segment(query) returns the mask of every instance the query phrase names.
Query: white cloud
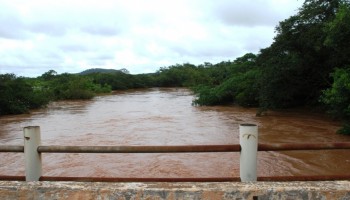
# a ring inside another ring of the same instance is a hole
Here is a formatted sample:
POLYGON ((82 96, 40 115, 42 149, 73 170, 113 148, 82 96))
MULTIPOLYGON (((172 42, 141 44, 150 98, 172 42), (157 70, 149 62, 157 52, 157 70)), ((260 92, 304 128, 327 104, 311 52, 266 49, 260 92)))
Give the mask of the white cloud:
POLYGON ((267 47, 271 43, 274 36, 274 27, 282 20, 295 13, 297 8, 302 2, 291 0, 239 0, 235 1, 227 0, 166 0, 131 0, 99 1, 95 0, 73 1, 33 0, 29 1, 11 0, 0 0, 0 73, 14 73, 27 76, 37 76, 51 69, 55 70, 60 73, 67 72, 78 72, 91 67, 120 68, 126 68, 132 73, 140 73, 153 72, 161 67, 186 62, 197 64, 208 62, 216 63, 225 60, 232 60, 249 52, 257 53, 259 49, 267 47))

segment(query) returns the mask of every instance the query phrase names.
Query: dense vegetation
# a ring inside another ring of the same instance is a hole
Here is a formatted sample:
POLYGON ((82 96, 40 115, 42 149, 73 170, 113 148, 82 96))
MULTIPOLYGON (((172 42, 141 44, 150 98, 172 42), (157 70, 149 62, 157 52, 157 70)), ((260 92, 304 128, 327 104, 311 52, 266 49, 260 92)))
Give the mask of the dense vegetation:
POLYGON ((197 96, 193 103, 199 105, 235 104, 243 106, 259 107, 259 113, 269 109, 280 109, 304 106, 320 108, 326 110, 334 116, 347 122, 340 133, 350 133, 350 4, 349 0, 306 0, 297 14, 281 22, 276 28, 276 35, 271 46, 261 50, 257 55, 249 53, 233 61, 225 61, 216 64, 206 63, 197 66, 189 63, 160 68, 156 73, 132 75, 125 70, 111 70, 91 69, 79 74, 59 74, 51 70, 36 78, 29 78, 17 77, 12 74, 0 75, 0 114, 7 114, 27 112, 30 108, 36 108, 46 104, 51 100, 66 99, 88 99, 99 93, 107 93, 113 90, 154 87, 191 87, 197 96))
POLYGON ((259 54, 254 56, 248 54, 236 60, 228 72, 230 78, 223 78, 220 84, 206 84, 196 89, 198 98, 195 103, 202 105, 210 105, 231 102, 245 106, 258 106, 261 112, 268 109, 290 108, 303 106, 316 107, 325 109, 334 116, 345 121, 345 127, 339 132, 350 134, 350 2, 346 0, 306 0, 297 14, 279 23, 276 29, 277 34, 271 46, 261 50, 259 54))
POLYGON ((14 114, 28 112, 29 108, 30 109, 38 108, 46 104, 50 101, 45 94, 45 93, 33 87, 28 82, 25 78, 18 78, 12 74, 7 74, 3 75, 0 75, 0 115, 7 114, 14 114))
POLYGON ((70 74, 64 73, 66 74, 57 75, 55 71, 51 70, 36 78, 31 78, 17 77, 13 74, 8 74, 0 75, 0 115, 25 113, 32 109, 41 107, 53 100, 70 99, 91 99, 96 94, 110 92, 112 88, 108 85, 102 85, 94 83, 91 77, 70 74))

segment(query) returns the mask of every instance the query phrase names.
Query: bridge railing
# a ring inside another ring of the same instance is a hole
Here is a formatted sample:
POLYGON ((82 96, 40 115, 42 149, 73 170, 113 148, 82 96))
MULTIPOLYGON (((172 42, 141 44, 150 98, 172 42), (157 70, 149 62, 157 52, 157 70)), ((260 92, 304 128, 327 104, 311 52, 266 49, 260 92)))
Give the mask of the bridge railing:
POLYGON ((24 146, 4 145, 0 145, 0 152, 24 153, 25 161, 25 177, 17 176, 0 176, 0 180, 15 180, 38 181, 99 181, 122 182, 140 181, 145 182, 163 181, 166 182, 211 182, 234 181, 240 181, 244 182, 251 181, 303 181, 350 180, 350 174, 342 175, 297 176, 261 177, 257 177, 257 151, 286 151, 309 150, 323 150, 346 149, 350 149, 350 143, 339 142, 335 143, 304 143, 258 144, 258 129, 256 125, 252 124, 240 124, 240 144, 226 145, 203 145, 181 146, 47 146, 41 145, 41 135, 39 126, 31 126, 23 128, 24 138, 24 146), (54 177, 42 176, 42 153, 203 153, 205 152, 240 152, 240 177, 189 178, 115 178, 81 177, 54 177))

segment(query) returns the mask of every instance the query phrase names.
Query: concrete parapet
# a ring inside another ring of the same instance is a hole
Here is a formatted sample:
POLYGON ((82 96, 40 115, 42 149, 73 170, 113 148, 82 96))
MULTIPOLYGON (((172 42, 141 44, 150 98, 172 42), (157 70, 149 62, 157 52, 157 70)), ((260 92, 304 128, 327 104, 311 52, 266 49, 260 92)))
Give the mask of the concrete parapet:
POLYGON ((186 182, 182 183, 167 183, 163 182, 151 183, 141 183, 137 182, 129 183, 88 182, 30 182, 8 181, 0 181, 0 199, 9 199, 28 200, 33 199, 38 200, 55 199, 84 200, 93 199, 108 200, 112 199, 123 200, 143 200, 164 199, 168 200, 183 199, 205 199, 209 200, 224 199, 230 200, 233 199, 279 199, 291 199, 295 200, 302 199, 319 199, 326 200, 335 199, 350 200, 350 181, 333 181, 311 182, 250 182, 244 183, 238 182, 202 183, 190 183, 186 182))

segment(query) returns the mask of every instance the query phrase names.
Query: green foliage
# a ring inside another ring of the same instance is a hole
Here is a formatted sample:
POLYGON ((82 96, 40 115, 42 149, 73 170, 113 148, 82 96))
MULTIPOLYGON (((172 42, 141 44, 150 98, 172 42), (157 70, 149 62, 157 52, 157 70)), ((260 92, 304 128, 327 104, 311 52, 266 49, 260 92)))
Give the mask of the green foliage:
POLYGON ((211 66, 204 72, 210 76, 205 84, 193 88, 197 96, 194 103, 198 105, 213 105, 227 103, 234 103, 245 106, 259 106, 261 110, 302 106, 320 106, 319 97, 321 96, 321 103, 325 104, 333 115, 347 121, 346 125, 339 132, 344 133, 350 133, 350 25, 350 2, 346 0, 306 0, 297 14, 279 23, 276 29, 277 34, 271 46, 261 50, 259 55, 248 54, 231 62, 226 62, 211 66), (333 72, 332 77, 328 75, 333 72))
MULTIPOLYGON (((258 57, 258 65, 262 67, 262 71, 260 97, 260 106, 264 108, 284 108, 308 105, 317 105, 321 91, 329 86, 331 82, 329 75, 335 67, 345 65, 343 61, 338 60, 338 54, 334 54, 335 50, 331 48, 331 35, 330 37, 331 28, 324 28, 335 24, 334 21, 341 10, 340 7, 346 1, 336 0, 306 0, 303 5, 299 10, 298 14, 291 17, 279 23, 279 26, 276 28, 277 34, 273 43, 270 47, 263 49, 258 57)), ((345 23, 338 27, 345 27, 345 23)))
POLYGON ((113 90, 154 87, 192 87, 196 96, 193 104, 199 105, 237 104, 244 106, 259 106, 261 110, 302 106, 320 106, 320 102, 326 106, 333 115, 345 120, 347 125, 340 132, 349 134, 350 126, 350 5, 349 0, 306 0, 297 14, 286 19, 278 24, 274 41, 270 46, 262 50, 257 55, 249 53, 232 61, 224 61, 216 64, 206 63, 197 66, 187 63, 160 68, 156 73, 132 75, 126 69, 114 70, 92 69, 80 74, 58 74, 52 69, 36 79, 18 78, 10 74, 0 75, 0 114, 19 113, 26 112, 31 108, 39 107, 46 104, 49 100, 66 99, 89 99, 99 93, 107 93, 113 90))
POLYGON ((344 124, 342 128, 337 131, 338 134, 350 135, 350 122, 348 122, 344 124))
POLYGON ((155 86, 160 87, 188 87, 200 84, 206 80, 206 76, 204 76, 201 72, 202 67, 197 67, 194 65, 187 63, 186 63, 182 65, 178 64, 174 66, 166 67, 164 67, 159 70, 158 70, 156 74, 154 74, 155 82, 155 86))
POLYGON ((246 106, 258 106, 258 99, 259 79, 261 72, 255 65, 256 55, 252 54, 247 54, 237 59, 233 62, 223 62, 216 65, 218 66, 213 66, 209 72, 210 73, 215 73, 214 78, 205 85, 201 85, 197 87, 194 87, 194 91, 198 97, 192 102, 196 105, 214 105, 226 103, 235 103, 239 105, 246 106))
POLYGON ((49 71, 44 73, 43 75, 42 73, 41 79, 43 79, 45 81, 49 81, 53 79, 54 79, 57 74, 57 72, 53 70, 49 70, 49 71))
POLYGON ((323 95, 321 96, 321 100, 328 108, 328 112, 333 116, 345 120, 345 124, 343 128, 338 131, 339 133, 346 134, 350 134, 350 69, 341 68, 343 69, 336 69, 332 76, 334 80, 331 88, 329 88, 323 91, 323 95))
POLYGON ((113 90, 123 90, 136 88, 140 88, 149 87, 152 85, 152 81, 149 76, 145 75, 133 75, 129 74, 119 71, 111 73, 92 73, 87 76, 92 78, 94 83, 106 87, 104 86, 109 86, 113 90))
POLYGON ((38 108, 50 103, 48 101, 64 99, 90 99, 99 93, 109 93, 112 88, 108 85, 102 85, 94 83, 92 78, 86 76, 82 76, 69 74, 64 74, 58 75, 54 70, 50 70, 39 77, 34 79, 17 77, 13 74, 8 74, 0 75, 0 115, 9 114, 17 114, 29 112, 30 109, 38 108))
POLYGON ((74 77, 73 79, 73 76, 67 79, 65 77, 62 79, 67 81, 63 82, 62 81, 58 79, 57 82, 54 82, 53 86, 55 86, 54 90, 55 98, 58 99, 90 99, 94 97, 94 93, 91 89, 91 83, 88 79, 81 77, 74 77), (60 84, 54 84, 58 82, 60 82, 60 84))
POLYGON ((192 88, 195 93, 196 93, 197 97, 193 102, 194 105, 206 105, 210 106, 215 105, 223 103, 222 102, 221 94, 217 94, 217 92, 215 89, 208 86, 202 85, 200 85, 192 88))
POLYGON ((49 101, 44 91, 36 90, 29 84, 25 78, 19 78, 12 74, 4 74, 0 76, 0 115, 8 114, 12 114, 25 113, 29 111, 29 109, 39 108, 40 107, 46 105, 49 101))
POLYGON ((324 31, 327 34, 325 39, 324 44, 332 49, 332 51, 330 51, 332 60, 331 61, 332 66, 342 66, 345 64, 350 64, 350 28, 349 24, 350 20, 350 4, 343 3, 340 7, 333 21, 331 21, 325 25, 324 31))
POLYGON ((304 105, 309 97, 312 93, 312 88, 311 79, 308 79, 309 75, 302 66, 300 57, 294 53, 284 53, 276 50, 274 46, 268 49, 262 50, 262 56, 259 60, 262 71, 260 78, 261 87, 259 91, 259 102, 261 107, 266 108, 286 108, 296 106, 304 105), (268 60, 264 60, 264 56, 268 56, 268 60))
POLYGON ((336 69, 332 76, 334 80, 334 81, 331 88, 324 90, 321 99, 321 101, 327 105, 329 109, 329 111, 333 116, 341 118, 350 119, 350 69, 336 69))
POLYGON ((64 73, 66 74, 57 75, 50 79, 48 83, 47 82, 48 87, 53 99, 57 100, 60 99, 89 99, 94 98, 95 94, 102 93, 107 93, 111 91, 111 87, 108 85, 103 85, 94 83, 92 78, 85 76, 76 75, 70 74, 64 73))

